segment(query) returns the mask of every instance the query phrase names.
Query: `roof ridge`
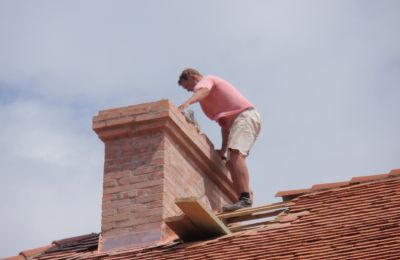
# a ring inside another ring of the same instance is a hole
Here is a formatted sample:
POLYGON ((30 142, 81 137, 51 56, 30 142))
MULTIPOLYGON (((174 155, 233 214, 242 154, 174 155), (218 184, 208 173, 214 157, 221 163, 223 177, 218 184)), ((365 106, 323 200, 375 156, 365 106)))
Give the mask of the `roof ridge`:
POLYGON ((330 183, 325 183, 315 184, 310 188, 302 189, 288 190, 280 191, 276 193, 275 197, 282 197, 283 201, 291 200, 297 197, 302 195, 309 194, 321 191, 331 190, 337 188, 342 188, 349 187, 353 185, 368 183, 399 177, 400 177, 400 169, 392 169, 389 173, 381 174, 369 175, 354 177, 349 181, 334 182, 330 183))

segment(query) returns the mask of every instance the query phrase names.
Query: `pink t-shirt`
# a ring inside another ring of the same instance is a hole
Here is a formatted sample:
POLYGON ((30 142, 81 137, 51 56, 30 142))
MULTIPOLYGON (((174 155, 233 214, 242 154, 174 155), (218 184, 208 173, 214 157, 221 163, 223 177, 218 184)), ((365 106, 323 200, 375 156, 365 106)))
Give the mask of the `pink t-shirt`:
POLYGON ((200 105, 206 116, 212 120, 218 121, 219 119, 237 114, 249 108, 254 108, 254 106, 232 85, 227 81, 223 79, 216 76, 209 75, 203 77, 196 85, 194 88, 195 92, 202 88, 206 88, 211 91, 207 97, 200 101, 200 105))

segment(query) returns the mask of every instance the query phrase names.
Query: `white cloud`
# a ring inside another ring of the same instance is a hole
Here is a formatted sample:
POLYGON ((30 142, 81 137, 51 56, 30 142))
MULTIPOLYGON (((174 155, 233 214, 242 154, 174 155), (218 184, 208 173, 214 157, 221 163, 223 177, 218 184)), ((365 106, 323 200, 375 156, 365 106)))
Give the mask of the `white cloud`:
MULTIPOLYGON (((74 118, 73 111, 68 111, 68 108, 60 104, 50 104, 34 100, 28 100, 22 99, 3 106, 0 114, 4 123, 0 131, 1 152, 11 157, 19 156, 21 160, 32 160, 37 162, 62 168, 72 164, 76 166, 81 154, 88 154, 88 148, 82 145, 83 141, 94 144, 93 139, 85 140, 85 135, 89 135, 90 119, 86 117, 86 123, 81 117, 74 118), (89 129, 82 129, 80 125, 83 123, 89 129)), ((100 151, 95 151, 96 156, 100 154, 100 151)))
POLYGON ((0 196, 3 200, 0 204, 0 218, 1 228, 9 239, 3 240, 2 254, 15 254, 22 250, 51 243, 54 240, 70 236, 99 231, 100 227, 100 217, 102 170, 103 151, 101 143, 91 131, 90 126, 90 118, 81 118, 74 116, 74 111, 60 104, 52 104, 38 100, 17 99, 13 102, 0 107, 0 116, 2 120, 0 131, 0 163, 2 167, 0 175, 3 180, 0 184, 0 196))

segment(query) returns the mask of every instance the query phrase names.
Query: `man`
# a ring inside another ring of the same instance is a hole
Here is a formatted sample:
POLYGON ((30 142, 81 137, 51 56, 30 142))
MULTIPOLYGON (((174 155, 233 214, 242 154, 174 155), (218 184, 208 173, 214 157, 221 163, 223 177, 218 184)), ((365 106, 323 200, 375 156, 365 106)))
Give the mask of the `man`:
POLYGON ((260 116, 253 105, 232 85, 224 79, 212 75, 204 76, 197 70, 191 68, 183 70, 179 78, 178 84, 187 90, 195 93, 185 102, 178 107, 182 112, 189 106, 194 103, 199 102, 202 109, 206 116, 212 120, 217 121, 221 127, 222 139, 222 145, 220 150, 217 150, 222 159, 228 159, 226 164, 231 173, 234 188, 240 196, 237 202, 223 207, 223 211, 231 211, 246 207, 251 207, 253 201, 250 197, 249 178, 248 169, 245 160, 261 129, 261 123, 260 116))

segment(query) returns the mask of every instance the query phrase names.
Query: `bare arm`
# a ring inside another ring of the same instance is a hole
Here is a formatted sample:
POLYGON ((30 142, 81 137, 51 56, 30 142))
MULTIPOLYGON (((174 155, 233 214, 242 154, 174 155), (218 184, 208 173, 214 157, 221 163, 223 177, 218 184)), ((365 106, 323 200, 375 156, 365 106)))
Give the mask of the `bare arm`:
POLYGON ((186 108, 192 104, 202 100, 203 99, 209 95, 210 90, 206 88, 201 88, 195 92, 188 100, 178 107, 181 111, 185 110, 186 108))

